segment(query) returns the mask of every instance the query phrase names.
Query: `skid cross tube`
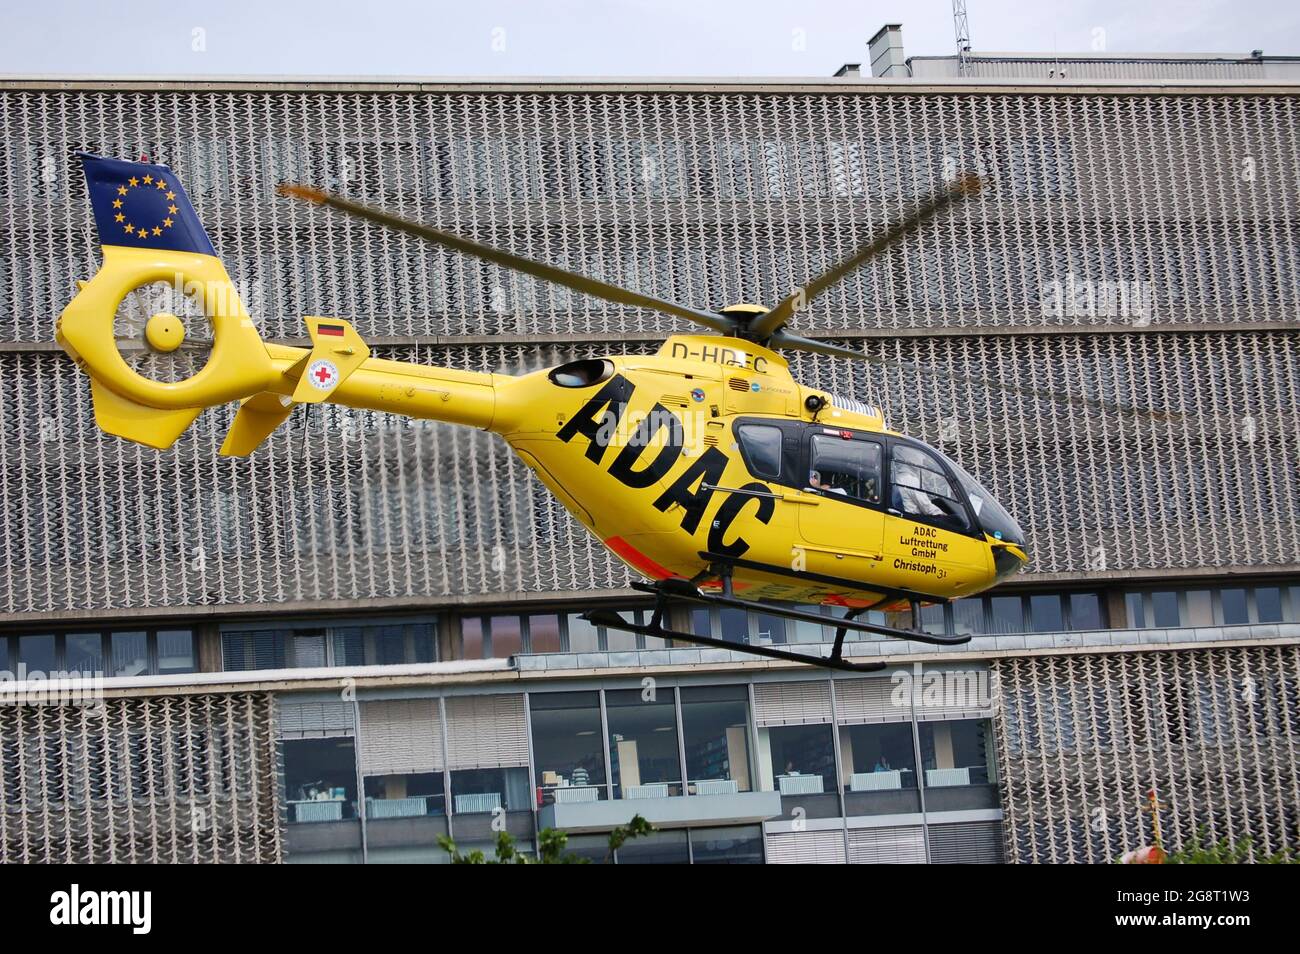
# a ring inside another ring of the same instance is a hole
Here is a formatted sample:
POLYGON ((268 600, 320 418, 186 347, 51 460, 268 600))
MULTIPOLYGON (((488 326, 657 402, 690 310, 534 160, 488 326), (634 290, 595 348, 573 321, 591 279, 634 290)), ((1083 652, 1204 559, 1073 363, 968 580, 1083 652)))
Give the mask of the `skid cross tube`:
POLYGON ((789 619, 821 625, 834 625, 841 631, 851 630, 941 646, 959 645, 970 641, 970 634, 950 636, 896 628, 873 623, 860 622, 854 618, 860 610, 850 611, 848 616, 841 618, 829 618, 820 614, 727 596, 710 595, 700 592, 690 581, 669 579, 656 585, 637 581, 631 583, 632 588, 661 597, 746 610, 754 610, 789 619))
POLYGON ((761 645, 741 644, 711 637, 687 634, 664 628, 659 621, 664 608, 662 604, 657 606, 650 625, 640 625, 627 622, 614 610, 594 610, 581 614, 581 618, 597 625, 637 634, 735 651, 803 664, 814 665, 849 672, 872 672, 887 668, 884 662, 854 663, 838 658, 833 659, 780 650, 761 645))

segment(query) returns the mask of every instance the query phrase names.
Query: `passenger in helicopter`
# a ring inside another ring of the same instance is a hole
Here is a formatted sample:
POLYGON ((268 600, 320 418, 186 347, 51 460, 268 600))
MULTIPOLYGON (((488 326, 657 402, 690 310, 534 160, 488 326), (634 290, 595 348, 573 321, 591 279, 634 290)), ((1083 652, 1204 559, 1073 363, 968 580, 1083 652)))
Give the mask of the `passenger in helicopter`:
POLYGON ((908 463, 904 463, 896 459, 893 471, 893 507, 903 512, 925 516, 948 516, 948 511, 936 504, 932 495, 921 489, 922 477, 920 468, 908 463))
POLYGON ((831 486, 829 483, 823 482, 819 471, 814 469, 810 471, 809 480, 809 487, 815 489, 847 496, 847 491, 843 488, 831 486))

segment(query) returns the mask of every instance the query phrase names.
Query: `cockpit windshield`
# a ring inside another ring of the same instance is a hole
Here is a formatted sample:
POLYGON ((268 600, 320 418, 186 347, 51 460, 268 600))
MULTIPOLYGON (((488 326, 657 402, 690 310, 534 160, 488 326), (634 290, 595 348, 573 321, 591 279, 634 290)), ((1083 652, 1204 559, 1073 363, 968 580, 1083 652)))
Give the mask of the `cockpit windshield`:
POLYGON ((940 455, 956 475, 966 493, 977 520, 983 530, 995 539, 1016 545, 1023 548, 1026 542, 1024 532, 1017 522, 996 500, 985 488, 952 459, 940 453, 940 455))

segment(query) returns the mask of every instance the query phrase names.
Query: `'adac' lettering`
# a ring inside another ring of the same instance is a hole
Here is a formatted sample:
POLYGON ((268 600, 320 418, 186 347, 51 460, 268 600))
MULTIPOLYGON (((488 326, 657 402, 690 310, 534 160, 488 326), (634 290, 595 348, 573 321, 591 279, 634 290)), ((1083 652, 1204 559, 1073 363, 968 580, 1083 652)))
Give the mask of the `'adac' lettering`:
POLYGON ((727 456, 716 448, 710 447, 705 453, 681 474, 674 482, 654 503, 654 507, 662 512, 674 504, 683 506, 685 513, 680 524, 690 535, 695 533, 714 492, 710 489, 691 490, 696 483, 716 485, 725 471, 728 461, 727 456))
POLYGON ((657 402, 647 417, 638 426, 609 468, 609 474, 625 485, 634 488, 646 488, 665 476, 680 457, 684 444, 684 431, 682 423, 673 413, 657 402), (667 428, 667 442, 649 465, 640 470, 635 470, 634 465, 640 458, 643 450, 653 441, 655 434, 662 428, 667 428))
POLYGON ((757 501, 758 507, 755 517, 763 524, 768 524, 774 512, 774 501, 772 496, 753 496, 742 491, 750 491, 770 495, 770 487, 759 482, 751 482, 743 486, 740 492, 730 494, 720 507, 712 523, 708 538, 708 552, 734 557, 738 557, 749 549, 749 544, 740 536, 731 544, 725 543, 725 536, 730 527, 746 504, 751 500, 757 501))
POLYGON ((634 385, 622 375, 614 375, 556 434, 562 442, 568 443, 577 433, 587 437, 590 443, 584 455, 593 463, 600 464, 606 448, 615 433, 633 393, 634 385), (604 413, 596 417, 603 407, 604 413))

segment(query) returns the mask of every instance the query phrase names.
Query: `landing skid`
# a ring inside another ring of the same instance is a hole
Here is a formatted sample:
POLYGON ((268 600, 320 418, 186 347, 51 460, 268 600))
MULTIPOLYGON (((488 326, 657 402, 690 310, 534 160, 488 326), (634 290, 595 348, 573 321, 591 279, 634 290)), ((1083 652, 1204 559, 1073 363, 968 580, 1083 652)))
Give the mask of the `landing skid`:
POLYGON ((845 617, 837 620, 836 637, 829 657, 813 656, 763 645, 741 644, 708 636, 683 633, 664 628, 663 622, 670 600, 680 600, 704 605, 750 610, 761 607, 762 612, 788 619, 822 625, 827 625, 827 617, 805 611, 742 600, 729 596, 706 595, 688 580, 666 580, 654 585, 633 581, 632 588, 654 595, 656 600, 651 620, 645 625, 630 623, 613 610, 595 610, 582 614, 583 618, 597 625, 641 635, 743 652, 770 658, 850 672, 873 672, 887 668, 884 662, 854 663, 842 658, 842 649, 849 630, 938 645, 958 645, 969 641, 970 635, 953 636, 939 635, 861 622, 854 618, 866 609, 854 609, 845 617))

